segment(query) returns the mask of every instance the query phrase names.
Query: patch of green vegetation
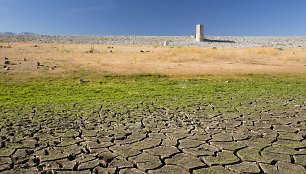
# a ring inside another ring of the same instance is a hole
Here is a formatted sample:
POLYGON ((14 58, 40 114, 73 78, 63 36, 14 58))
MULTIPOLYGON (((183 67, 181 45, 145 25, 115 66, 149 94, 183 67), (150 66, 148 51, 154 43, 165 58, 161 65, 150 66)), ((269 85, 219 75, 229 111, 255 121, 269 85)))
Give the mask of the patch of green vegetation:
POLYGON ((128 112, 129 109, 138 109, 171 108, 181 108, 185 110, 193 110, 199 107, 205 107, 208 113, 231 112, 238 110, 242 112, 248 112, 256 110, 275 110, 292 108, 297 105, 305 105, 306 87, 306 78, 301 77, 287 76, 244 75, 237 77, 214 77, 210 76, 196 77, 171 77, 159 75, 136 75, 132 76, 103 76, 88 80, 80 81, 80 78, 46 79, 17 81, 11 80, 2 80, 0 84, 0 124, 11 122, 13 115, 16 119, 16 112, 20 118, 28 118, 33 111, 47 110, 58 111, 64 110, 73 114, 81 114, 89 116, 95 113, 101 105, 106 109, 110 109, 116 112, 128 112), (74 111, 75 107, 79 107, 78 111, 74 111))

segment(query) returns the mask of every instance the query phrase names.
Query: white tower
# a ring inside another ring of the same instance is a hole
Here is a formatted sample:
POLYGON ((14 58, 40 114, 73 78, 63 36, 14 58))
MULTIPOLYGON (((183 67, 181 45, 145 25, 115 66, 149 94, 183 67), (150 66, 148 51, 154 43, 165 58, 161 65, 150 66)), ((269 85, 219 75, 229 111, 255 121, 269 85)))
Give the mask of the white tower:
POLYGON ((204 40, 204 25, 202 24, 197 24, 196 27, 196 41, 199 42, 203 42, 204 40))

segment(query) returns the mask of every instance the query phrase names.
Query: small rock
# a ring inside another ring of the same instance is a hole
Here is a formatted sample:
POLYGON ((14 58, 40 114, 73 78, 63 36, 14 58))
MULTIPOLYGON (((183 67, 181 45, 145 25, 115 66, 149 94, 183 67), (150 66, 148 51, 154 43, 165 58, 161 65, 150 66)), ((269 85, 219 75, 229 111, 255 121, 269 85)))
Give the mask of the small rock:
POLYGON ((10 61, 8 60, 4 60, 4 65, 10 65, 10 61))
POLYGON ((166 40, 164 43, 164 46, 168 46, 169 44, 168 40, 167 42, 166 40))

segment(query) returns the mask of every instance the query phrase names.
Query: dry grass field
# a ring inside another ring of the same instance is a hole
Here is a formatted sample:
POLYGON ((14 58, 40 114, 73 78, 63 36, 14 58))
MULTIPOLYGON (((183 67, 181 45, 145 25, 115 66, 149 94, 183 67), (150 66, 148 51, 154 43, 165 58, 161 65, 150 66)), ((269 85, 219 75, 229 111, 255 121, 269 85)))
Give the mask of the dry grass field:
POLYGON ((8 44, 2 43, 0 50, 0 58, 8 57, 12 64, 9 71, 0 70, 12 74, 24 74, 34 76, 42 74, 56 75, 61 75, 72 72, 76 73, 83 72, 95 72, 99 74, 117 74, 121 75, 132 74, 153 74, 176 75, 198 75, 213 74, 217 75, 248 74, 302 74, 306 73, 306 48, 285 48, 287 49, 262 47, 256 48, 200 48, 182 47, 138 46, 123 46, 76 44, 44 44, 20 43, 10 44, 11 48, 7 48, 8 44), (37 66, 38 61, 42 66, 37 66))

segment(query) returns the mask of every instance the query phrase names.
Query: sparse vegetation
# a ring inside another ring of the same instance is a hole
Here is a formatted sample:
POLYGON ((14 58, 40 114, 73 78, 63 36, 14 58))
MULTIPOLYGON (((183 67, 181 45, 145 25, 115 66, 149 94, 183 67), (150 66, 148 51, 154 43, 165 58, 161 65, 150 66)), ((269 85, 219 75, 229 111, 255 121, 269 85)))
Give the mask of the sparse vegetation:
POLYGON ((89 51, 86 52, 90 53, 94 53, 95 52, 95 48, 93 44, 91 44, 89 51))
POLYGON ((1 57, 9 57, 11 61, 18 64, 24 58, 28 59, 27 63, 12 67, 11 73, 22 75, 25 73, 38 75, 42 73, 50 75, 62 76, 62 73, 79 72, 89 71, 87 73, 110 74, 124 75, 135 74, 153 74, 155 73, 167 75, 186 75, 225 74, 229 75, 238 74, 285 74, 292 73, 301 74, 306 73, 305 65, 306 59, 306 49, 302 48, 285 48, 283 51, 276 48, 267 48, 263 47, 255 48, 210 48, 170 47, 136 46, 111 46, 83 44, 68 44, 64 45, 58 44, 40 44, 39 49, 31 47, 34 44, 18 43, 12 45, 15 49, 5 49, 1 50, 1 57), (46 71, 37 72, 30 63, 38 60, 51 67, 54 63, 61 67, 50 73, 46 71), (139 50, 151 51, 144 54, 139 50), (88 53, 100 53, 101 54, 85 54, 88 53))

